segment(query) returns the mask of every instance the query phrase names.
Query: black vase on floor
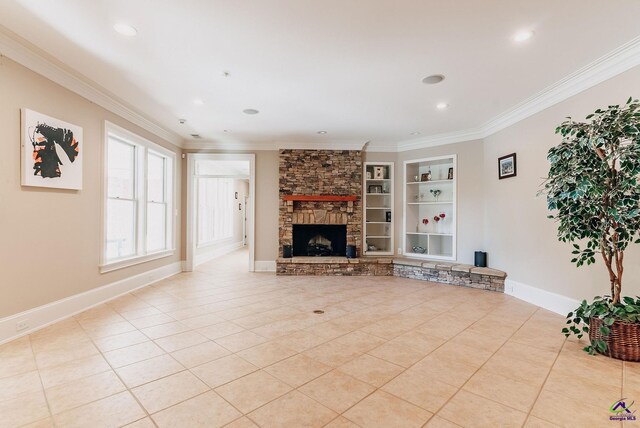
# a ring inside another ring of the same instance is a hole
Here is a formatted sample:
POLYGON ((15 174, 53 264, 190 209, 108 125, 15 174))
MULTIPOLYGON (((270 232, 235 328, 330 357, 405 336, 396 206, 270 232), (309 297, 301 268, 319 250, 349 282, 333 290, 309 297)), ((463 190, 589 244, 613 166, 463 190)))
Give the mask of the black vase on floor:
POLYGON ((290 245, 283 245, 283 258, 292 258, 292 246, 290 245))
POLYGON ((475 252, 475 256, 474 265, 477 267, 486 267, 487 265, 486 260, 487 256, 487 252, 477 251, 475 252))
POLYGON ((346 257, 349 258, 356 258, 356 246, 354 245, 347 245, 346 250, 346 257))

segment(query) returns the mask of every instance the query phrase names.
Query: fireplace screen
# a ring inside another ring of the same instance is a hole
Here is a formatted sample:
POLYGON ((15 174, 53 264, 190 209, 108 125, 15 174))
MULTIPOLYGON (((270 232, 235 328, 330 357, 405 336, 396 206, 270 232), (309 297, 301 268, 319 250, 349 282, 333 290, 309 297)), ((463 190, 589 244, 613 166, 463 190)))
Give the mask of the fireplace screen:
POLYGON ((346 256, 346 225, 293 225, 293 256, 346 256))

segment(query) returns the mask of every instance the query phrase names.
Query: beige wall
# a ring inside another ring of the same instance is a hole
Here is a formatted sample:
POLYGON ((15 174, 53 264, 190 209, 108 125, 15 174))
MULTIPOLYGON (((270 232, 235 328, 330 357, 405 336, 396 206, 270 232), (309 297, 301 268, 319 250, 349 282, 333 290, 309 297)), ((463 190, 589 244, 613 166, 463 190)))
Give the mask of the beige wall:
MULTIPOLYGON (((81 97, 4 57, 0 57, 0 143, 3 149, 0 158, 0 263, 2 278, 0 285, 0 318, 80 293, 180 260, 180 227, 176 231, 176 254, 172 256, 104 274, 99 273, 102 239, 102 192, 103 132, 105 119, 178 153, 179 149, 81 97), (79 191, 60 190, 20 186, 20 108, 28 108, 82 127, 84 140, 82 144, 83 168, 83 189, 79 191)), ((180 162, 177 162, 177 189, 176 200, 180 201, 180 162)))
MULTIPOLYGON (((279 159, 277 151, 233 151, 232 153, 254 153, 256 158, 255 167, 256 180, 255 187, 256 191, 255 230, 255 261, 276 261, 278 250, 278 196, 279 184, 278 171, 279 159)), ((182 225, 182 259, 186 258, 186 221, 182 225)), ((186 196, 186 159, 182 159, 182 191, 186 196)), ((186 150, 185 153, 230 153, 229 151, 196 150, 186 150)), ((186 213, 186 198, 182 199, 182 214, 186 213)))
MULTIPOLYGON (((485 139, 484 146, 484 243, 489 253, 489 265, 507 271, 509 279, 576 299, 588 298, 609 292, 607 271, 599 258, 594 266, 577 268, 571 264, 571 245, 557 242, 555 223, 547 218, 546 202, 544 197, 535 197, 548 171, 547 152, 549 148, 560 143, 561 138, 553 133, 555 128, 567 116, 572 116, 577 120, 584 120, 585 116, 598 108, 625 102, 629 96, 640 97, 640 66, 573 97, 485 139), (501 180, 497 179, 497 158, 513 152, 517 153, 517 177, 501 180)), ((636 245, 626 254, 623 293, 629 295, 640 294, 640 246, 636 245)))

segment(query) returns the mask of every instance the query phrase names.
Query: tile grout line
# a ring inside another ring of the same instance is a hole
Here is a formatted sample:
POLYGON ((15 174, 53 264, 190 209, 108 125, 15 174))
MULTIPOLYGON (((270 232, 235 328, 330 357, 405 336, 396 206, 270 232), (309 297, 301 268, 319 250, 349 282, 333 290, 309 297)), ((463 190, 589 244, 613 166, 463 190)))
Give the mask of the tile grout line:
MULTIPOLYGON (((514 331, 511 335, 507 337, 500 347, 493 352, 482 365, 475 370, 468 378, 448 400, 446 400, 434 414, 450 422, 452 422, 438 414, 464 387, 473 376, 501 349, 502 349, 509 340, 534 316, 538 309, 536 309, 527 319, 523 321, 519 328, 514 331)), ((491 314, 489 312, 483 317, 474 322, 462 331, 457 334, 450 339, 445 343, 459 335, 478 322, 479 322, 491 314)), ((494 400, 483 396, 480 396, 493 402, 513 409, 521 412, 520 410, 512 408, 511 406, 505 405, 494 400)), ((474 394, 469 391, 465 391, 477 396, 479 394, 474 394)), ((443 346, 444 344, 440 345, 443 346)), ((526 423, 526 417, 525 420, 526 423)))
MULTIPOLYGON (((29 348, 31 351, 32 356, 35 368, 38 373, 38 377, 40 381, 40 384, 42 388, 42 393, 45 399, 45 403, 46 403, 49 414, 49 418, 50 418, 52 422, 54 427, 57 425, 49 401, 41 374, 40 369, 38 366, 36 358, 36 354, 33 348, 33 345, 31 339, 31 335, 28 335, 29 348)), ((29 423, 39 422, 38 421, 34 421, 29 423)))
MULTIPOLYGON (((569 341, 565 338, 562 345, 555 358, 540 388, 532 405, 527 414, 527 418, 525 419, 525 423, 532 416, 532 412, 541 394, 556 363, 562 351, 565 347, 568 342, 569 341)), ((535 416, 533 417, 539 418, 548 422, 553 423, 552 421, 549 421, 542 417, 535 416)))

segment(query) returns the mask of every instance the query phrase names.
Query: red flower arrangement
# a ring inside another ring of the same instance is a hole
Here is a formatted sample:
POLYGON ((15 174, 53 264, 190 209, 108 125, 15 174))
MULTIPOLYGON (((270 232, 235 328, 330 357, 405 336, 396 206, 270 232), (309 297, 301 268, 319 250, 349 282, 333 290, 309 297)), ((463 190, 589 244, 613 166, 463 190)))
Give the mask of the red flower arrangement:
POLYGON ((441 213, 438 215, 434 216, 434 220, 437 222, 438 222, 446 217, 445 213, 441 213))
POLYGON ((425 226, 426 225, 430 222, 429 221, 427 218, 423 218, 425 219, 422 219, 422 222, 425 226))

